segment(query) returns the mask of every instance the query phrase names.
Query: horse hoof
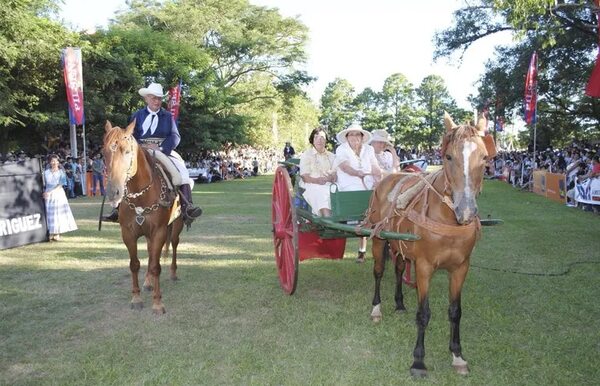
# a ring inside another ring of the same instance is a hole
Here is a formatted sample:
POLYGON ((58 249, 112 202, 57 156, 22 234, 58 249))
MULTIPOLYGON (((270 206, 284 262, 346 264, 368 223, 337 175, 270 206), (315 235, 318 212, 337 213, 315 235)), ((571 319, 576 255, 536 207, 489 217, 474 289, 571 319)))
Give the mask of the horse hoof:
POLYGON ((162 315, 166 313, 166 310, 164 306, 153 306, 153 308, 152 310, 154 315, 162 315))
POLYGON ((135 310, 139 310, 138 311, 143 309, 143 302, 132 302, 130 305, 131 309, 135 310))
POLYGON ((152 291, 153 287, 150 285, 146 286, 148 285, 143 285, 143 287, 144 291, 148 292, 152 291))
POLYGON ((427 370, 424 368, 422 369, 411 367, 410 372, 411 376, 415 378, 423 378, 427 377, 427 370))
POLYGON ((371 319, 374 323, 378 323, 382 320, 382 316, 380 315, 371 315, 371 319))
POLYGON ((173 276, 171 276, 170 279, 172 281, 177 281, 179 280, 177 276, 175 275, 173 276))
POLYGON ((453 365, 453 367, 457 374, 464 376, 468 375, 469 373, 469 369, 467 365, 453 365))
POLYGON ((406 308, 397 308, 396 307, 395 312, 400 315, 407 313, 407 312, 406 308))

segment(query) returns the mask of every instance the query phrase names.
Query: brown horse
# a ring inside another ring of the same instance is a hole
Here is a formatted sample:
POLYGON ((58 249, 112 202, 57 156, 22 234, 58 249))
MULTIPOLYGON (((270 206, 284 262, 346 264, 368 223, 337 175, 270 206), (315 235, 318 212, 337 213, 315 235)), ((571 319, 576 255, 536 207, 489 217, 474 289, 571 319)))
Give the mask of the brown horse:
MULTIPOLYGON (((395 258, 396 278, 395 302, 397 312, 405 311, 401 279, 405 269, 405 259, 412 261, 415 267, 418 299, 417 322, 418 332, 411 372, 412 376, 425 376, 427 372, 424 360, 425 353, 424 342, 425 331, 430 318, 428 295, 431 276, 438 269, 446 269, 449 275, 449 292, 450 350, 453 356, 453 366, 459 374, 468 374, 467 362, 463 359, 460 342, 461 290, 469 268, 470 255, 480 234, 480 224, 477 214, 476 196, 481 192, 485 164, 487 159, 495 154, 492 137, 482 138, 486 123, 485 118, 480 117, 476 127, 466 125, 456 126, 446 113, 443 121, 447 130, 442 142, 443 169, 429 175, 410 175, 402 173, 388 176, 378 184, 372 195, 366 223, 379 229, 420 235, 420 240, 413 242, 389 241, 395 258)), ((381 319, 380 302, 380 285, 384 270, 384 258, 383 253, 385 240, 373 237, 373 245, 375 288, 371 318, 376 322, 381 319)))
POLYGON ((104 138, 103 150, 108 176, 107 199, 114 208, 123 200, 125 201, 119 206, 119 220, 122 238, 129 252, 133 296, 130 307, 138 310, 143 308, 138 279, 140 264, 137 253, 137 241, 142 235, 146 238, 148 254, 148 268, 145 278, 144 289, 152 289, 153 302, 152 309, 155 314, 165 313, 159 281, 161 271, 160 258, 161 251, 164 246, 165 258, 168 253, 169 241, 172 246, 172 260, 170 268, 170 278, 177 281, 176 268, 177 249, 180 234, 184 225, 181 215, 169 225, 171 210, 175 201, 166 189, 168 185, 163 174, 157 168, 156 161, 140 146, 132 135, 136 122, 132 122, 126 129, 114 127, 108 121, 105 126, 106 132, 104 138))

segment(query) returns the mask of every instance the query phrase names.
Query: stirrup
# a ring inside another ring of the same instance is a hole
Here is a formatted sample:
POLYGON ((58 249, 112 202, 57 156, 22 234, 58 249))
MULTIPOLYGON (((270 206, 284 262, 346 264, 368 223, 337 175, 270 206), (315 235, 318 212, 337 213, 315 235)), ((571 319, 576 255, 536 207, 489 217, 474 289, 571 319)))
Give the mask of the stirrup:
POLYGON ((201 208, 199 207, 188 207, 185 212, 186 216, 193 220, 201 216, 202 212, 203 212, 201 208))

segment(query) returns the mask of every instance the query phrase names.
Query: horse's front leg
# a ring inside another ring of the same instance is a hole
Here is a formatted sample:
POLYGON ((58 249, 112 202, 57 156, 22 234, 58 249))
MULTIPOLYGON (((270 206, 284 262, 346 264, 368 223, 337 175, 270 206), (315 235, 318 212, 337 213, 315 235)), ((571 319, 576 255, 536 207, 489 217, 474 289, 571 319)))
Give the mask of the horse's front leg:
POLYGON ((141 310, 143 307, 143 301, 140 295, 140 291, 138 275, 140 267, 140 263, 139 259, 137 255, 137 239, 132 235, 122 233, 122 238, 128 250, 130 261, 129 265, 131 274, 132 282, 132 294, 131 307, 132 309, 141 310))
POLYGON ((424 362, 425 352, 424 340, 425 338, 425 331, 428 325, 431 315, 428 299, 428 290, 431 277, 434 269, 425 262, 416 259, 414 260, 416 274, 418 301, 418 306, 416 320, 418 331, 416 344, 413 353, 414 360, 410 370, 411 375, 415 377, 425 377, 428 373, 424 362))
POLYGON ((166 240, 166 227, 158 230, 147 239, 148 250, 149 258, 148 271, 152 285, 152 292, 153 302, 152 309, 154 314, 161 315, 166 312, 165 308, 162 302, 162 293, 161 293, 159 280, 161 271, 160 258, 161 251, 166 240))
POLYGON ((382 320, 380 291, 381 282, 385 268, 385 263, 384 248, 386 241, 375 237, 372 242, 372 252, 374 259, 374 267, 373 272, 375 280, 375 290, 372 303, 373 307, 371 314, 372 321, 377 323, 382 320))
POLYGON ((462 313, 461 308, 461 294, 462 288, 469 266, 468 261, 449 274, 449 306, 448 313, 450 325, 450 339, 449 348, 452 354, 453 358, 452 366, 458 374, 467 375, 469 372, 468 363, 463 359, 460 338, 460 322, 462 313))

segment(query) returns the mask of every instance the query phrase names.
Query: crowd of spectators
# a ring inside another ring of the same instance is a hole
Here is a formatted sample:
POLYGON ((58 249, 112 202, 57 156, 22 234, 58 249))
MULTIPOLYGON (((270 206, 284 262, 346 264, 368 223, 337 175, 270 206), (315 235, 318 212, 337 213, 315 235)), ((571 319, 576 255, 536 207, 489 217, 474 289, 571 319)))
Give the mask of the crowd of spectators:
MULTIPOLYGON (((600 143, 590 144, 575 143, 563 149, 546 148, 536 152, 535 157, 532 151, 500 151, 494 159, 489 161, 485 171, 487 178, 506 180, 516 188, 531 189, 533 169, 541 169, 553 173, 562 173, 566 175, 567 190, 572 189, 579 177, 591 176, 593 165, 592 161, 600 155, 600 143)), ((273 172, 283 158, 283 151, 279 149, 260 149, 245 145, 237 147, 231 147, 218 151, 206 151, 199 153, 189 153, 184 156, 191 177, 202 184, 240 178, 241 179, 273 172)), ((65 170, 67 177, 65 188, 68 198, 75 198, 83 194, 82 185, 82 175, 84 170, 91 173, 94 169, 94 161, 97 165, 101 160, 100 146, 89 147, 86 163, 81 157, 74 158, 70 157, 70 149, 68 145, 62 145, 49 154, 57 154, 60 160, 60 167, 65 170)), ((400 161, 422 160, 419 165, 424 169, 429 165, 441 165, 442 161, 439 149, 421 151, 396 147, 400 161)), ((10 163, 22 161, 31 158, 23 151, 0 153, 0 163, 10 163)), ((46 155, 36 155, 32 157, 40 158, 46 168, 46 155)))
MULTIPOLYGON (((536 151, 535 158, 533 151, 500 151, 496 157, 486 165, 486 174, 488 178, 495 178, 504 180, 517 188, 531 190, 533 182, 533 170, 542 170, 551 173, 565 174, 567 192, 572 191, 576 183, 588 178, 597 176, 593 169, 600 155, 600 143, 592 144, 585 144, 575 143, 570 146, 560 149, 548 148, 536 151)), ((599 206, 581 205, 584 209, 597 211, 599 206)), ((569 198, 568 206, 577 206, 569 198)))
POLYGON ((274 149, 259 149, 246 145, 239 146, 241 147, 230 148, 218 151, 207 151, 200 154, 188 154, 183 158, 187 159, 186 164, 190 173, 190 177, 201 183, 208 183, 234 179, 238 178, 243 179, 250 177, 273 172, 283 158, 282 154, 278 151, 274 149))

